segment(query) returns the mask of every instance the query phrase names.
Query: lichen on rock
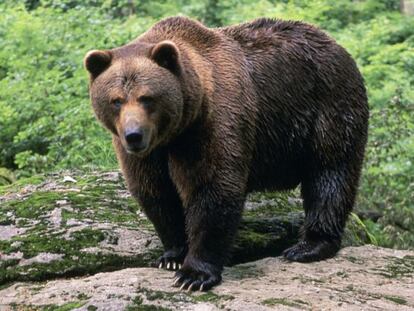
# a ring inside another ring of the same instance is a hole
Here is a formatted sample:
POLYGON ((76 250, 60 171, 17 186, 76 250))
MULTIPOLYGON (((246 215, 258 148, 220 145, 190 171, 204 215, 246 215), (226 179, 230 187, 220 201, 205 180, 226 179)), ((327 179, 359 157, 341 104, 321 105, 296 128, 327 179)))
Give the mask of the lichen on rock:
POLYGON ((256 261, 225 268, 221 285, 206 293, 191 293, 171 287, 174 272, 152 268, 129 268, 77 278, 55 280, 41 283, 17 283, 0 290, 2 307, 14 306, 19 310, 47 310, 49 306, 61 307, 72 306, 77 310, 235 310, 326 310, 414 310, 414 271, 408 269, 395 275, 386 273, 388 267, 392 270, 403 261, 408 260, 408 268, 412 264, 413 252, 379 248, 372 246, 343 248, 336 257, 328 260, 309 264, 291 263, 279 258, 266 258, 256 261))
POLYGON ((4 187, 13 191, 1 189, 0 232, 0 284, 20 280, 43 280, 56 277, 81 275, 131 266, 141 266, 156 258, 159 252, 160 244, 147 219, 142 216, 136 203, 127 195, 119 172, 82 174, 78 173, 69 173, 75 177, 68 182, 68 172, 46 176, 37 184, 16 189, 14 185, 4 187), (50 261, 38 260, 51 255, 60 259, 50 261))
MULTIPOLYGON (((199 306, 215 310, 225 306, 235 310, 233 303, 240 300, 239 293, 235 288, 228 290, 224 287, 217 291, 198 295, 176 292, 170 288, 172 273, 146 269, 161 254, 162 248, 151 224, 126 189, 120 172, 95 172, 85 173, 64 171, 39 177, 35 176, 27 180, 28 184, 21 181, 0 188, 0 285, 9 305, 24 305, 34 310, 52 308, 88 310, 102 309, 106 301, 115 309, 141 310, 145 307, 149 310, 160 310, 169 309, 168 302, 178 306, 199 306), (100 278, 114 278, 115 284, 111 281, 105 298, 98 295, 96 288, 103 287, 106 281, 100 278), (21 300, 19 285, 29 289, 31 299, 25 301, 21 300), (91 288, 86 282, 99 282, 91 288), (153 283, 154 278, 161 278, 155 287, 153 283), (67 279, 76 276, 82 279, 67 279), (36 283, 14 283, 28 281, 36 283)), ((252 289, 256 284, 253 280, 266 280, 269 273, 266 265, 248 262, 271 256, 278 256, 284 249, 297 241, 303 220, 302 203, 296 192, 284 193, 257 193, 249 195, 230 263, 234 267, 226 268, 224 275, 225 283, 234 285, 252 282, 252 289)), ((385 277, 389 275, 406 276, 412 265, 412 261, 399 258, 390 262, 381 270, 374 272, 385 277)), ((264 297, 260 300, 244 301, 245 305, 260 309, 275 305, 287 307, 291 304, 304 305, 287 297, 264 297)), ((369 240, 357 220, 351 219, 345 241, 349 245, 359 245, 369 240)), ((316 282, 317 278, 301 276, 297 281, 303 284, 316 282)), ((390 293, 387 300, 402 301, 398 295, 390 293)), ((286 269, 290 266, 281 265, 278 260, 273 269, 286 269)), ((352 264, 351 256, 346 257, 352 264)))

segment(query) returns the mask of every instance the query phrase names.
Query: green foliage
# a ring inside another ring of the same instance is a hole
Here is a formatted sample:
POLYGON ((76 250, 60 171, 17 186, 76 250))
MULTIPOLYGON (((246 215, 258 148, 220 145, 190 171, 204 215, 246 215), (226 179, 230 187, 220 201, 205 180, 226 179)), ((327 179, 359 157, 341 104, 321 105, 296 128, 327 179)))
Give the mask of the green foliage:
POLYGON ((2 186, 10 184, 14 182, 15 181, 15 177, 13 173, 9 170, 5 168, 0 167, 0 186, 2 186))
POLYGON ((95 122, 88 98, 87 75, 82 67, 82 58, 89 49, 108 48, 124 44, 146 30, 154 23, 163 17, 180 14, 191 16, 213 27, 241 22, 263 16, 290 19, 299 19, 316 24, 328 32, 352 54, 365 78, 371 106, 370 137, 358 204, 358 208, 365 211, 380 211, 383 215, 378 222, 366 221, 365 225, 379 245, 414 248, 413 176, 414 138, 414 17, 403 17, 399 12, 399 0, 317 0, 313 1, 299 0, 159 0, 8 0, 0 3, 0 129, 0 167, 14 170, 17 178, 60 168, 117 167, 110 141, 110 135, 95 122))
POLYGON ((374 19, 355 25, 349 27, 336 36, 339 42, 343 44, 348 50, 357 60, 367 84, 369 97, 372 108, 379 108, 388 104, 394 96, 399 96, 403 102, 414 102, 414 91, 412 87, 414 80, 414 18, 404 18, 397 14, 391 14, 381 15, 374 19), (363 46, 360 42, 364 42, 363 46))
POLYGON ((92 46, 114 45, 104 26, 104 22, 94 11, 69 11, 64 15, 60 15, 52 10, 40 8, 30 13, 21 6, 13 9, 1 9, 0 14, 6 17, 1 19, 0 34, 0 64, 2 72, 0 102, 0 119, 5 130, 0 132, 0 165, 20 169, 27 173, 39 172, 59 166, 75 166, 81 163, 111 163, 110 159, 103 158, 110 153, 104 151, 110 148, 107 143, 108 136, 94 121, 92 112, 89 107, 86 75, 82 68, 82 56, 92 46), (89 30, 85 32, 86 24, 89 30))
POLYGON ((414 150, 414 101, 403 101, 402 96, 396 95, 387 106, 372 111, 371 115, 370 134, 365 167, 359 202, 361 208, 365 210, 380 210, 384 215, 377 224, 369 223, 372 230, 381 241, 381 245, 403 248, 414 248, 414 242, 414 150))

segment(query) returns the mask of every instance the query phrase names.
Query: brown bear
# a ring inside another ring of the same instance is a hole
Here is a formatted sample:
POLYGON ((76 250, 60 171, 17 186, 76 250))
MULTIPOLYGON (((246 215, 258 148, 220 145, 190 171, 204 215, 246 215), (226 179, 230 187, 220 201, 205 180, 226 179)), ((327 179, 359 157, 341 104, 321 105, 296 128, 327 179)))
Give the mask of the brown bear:
POLYGON ((305 213, 305 222, 300 242, 285 251, 284 256, 291 261, 308 262, 333 257, 339 249, 346 220, 354 204, 367 137, 368 111, 366 92, 362 78, 352 57, 331 38, 316 27, 302 22, 262 19, 234 26, 210 29, 198 22, 184 17, 173 17, 162 20, 135 40, 123 46, 109 50, 93 50, 86 55, 84 63, 90 74, 90 96, 96 116, 113 135, 113 144, 129 190, 138 201, 154 226, 165 248, 165 253, 158 261, 159 267, 177 271, 174 285, 189 290, 207 290, 221 281, 221 274, 238 227, 247 193, 257 191, 294 189, 300 184, 305 213))

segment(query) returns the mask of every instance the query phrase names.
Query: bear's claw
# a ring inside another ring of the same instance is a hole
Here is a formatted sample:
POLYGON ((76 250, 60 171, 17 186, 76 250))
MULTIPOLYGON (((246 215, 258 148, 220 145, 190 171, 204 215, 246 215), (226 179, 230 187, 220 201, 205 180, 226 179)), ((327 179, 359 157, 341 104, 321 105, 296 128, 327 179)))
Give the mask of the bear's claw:
POLYGON ((198 290, 202 291, 206 291, 210 289, 221 282, 221 276, 220 269, 215 266, 205 262, 199 261, 193 259, 188 261, 186 258, 186 262, 180 270, 176 272, 175 278, 173 282, 173 287, 180 287, 180 290, 194 291, 198 290), (189 263, 191 262, 193 266, 189 263))
POLYGON ((173 287, 179 287, 180 285, 180 290, 186 290, 189 292, 198 290, 203 291, 209 289, 220 282, 217 279, 213 277, 205 281, 202 281, 198 279, 194 280, 192 278, 178 277, 174 280, 173 287))
POLYGON ((321 241, 312 241, 304 240, 299 242, 293 246, 287 249, 283 253, 283 255, 287 260, 301 262, 310 262, 317 261, 333 257, 336 254, 340 247, 340 241, 332 240, 334 241, 319 240, 321 241))
POLYGON ((159 269, 165 268, 167 270, 175 271, 179 269, 181 266, 181 264, 177 263, 174 261, 168 261, 170 260, 163 258, 165 259, 160 259, 158 266, 159 269))
POLYGON ((159 257, 155 264, 155 266, 161 269, 163 268, 168 270, 175 271, 181 268, 181 265, 184 259, 187 249, 186 247, 179 247, 181 248, 176 248, 165 251, 163 255, 159 257))

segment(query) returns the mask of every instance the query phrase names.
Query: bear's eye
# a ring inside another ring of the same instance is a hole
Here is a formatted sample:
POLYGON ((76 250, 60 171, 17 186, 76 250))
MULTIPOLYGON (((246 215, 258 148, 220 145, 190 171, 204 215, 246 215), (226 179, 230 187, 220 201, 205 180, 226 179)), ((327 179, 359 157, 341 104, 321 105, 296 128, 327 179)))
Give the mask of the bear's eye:
POLYGON ((150 108, 154 103, 154 98, 153 98, 149 96, 141 96, 138 98, 138 102, 146 108, 150 108))
POLYGON ((117 108, 120 108, 122 105, 122 100, 118 98, 116 99, 115 99, 111 101, 111 104, 117 108))

